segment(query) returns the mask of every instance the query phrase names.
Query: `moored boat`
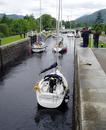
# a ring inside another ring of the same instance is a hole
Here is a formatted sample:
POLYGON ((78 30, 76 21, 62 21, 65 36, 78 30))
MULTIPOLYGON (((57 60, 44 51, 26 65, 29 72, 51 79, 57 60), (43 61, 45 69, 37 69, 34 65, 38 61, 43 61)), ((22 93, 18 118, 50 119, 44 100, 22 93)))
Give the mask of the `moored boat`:
MULTIPOLYGON (((48 67, 44 69, 40 72, 40 76, 42 74, 44 74, 43 77, 41 77, 37 83, 37 85, 35 85, 34 89, 36 92, 36 96, 38 104, 43 107, 48 108, 56 108, 60 106, 64 103, 68 103, 69 96, 68 95, 69 90, 68 86, 68 82, 62 71, 62 68, 60 72, 60 67, 59 67, 57 62, 57 58, 56 58, 56 62, 51 65, 48 67), (47 72, 49 73, 46 73, 47 72)), ((59 37, 59 17, 58 20, 58 33, 57 37, 59 37)), ((59 12, 60 10, 60 0, 59 1, 59 12)), ((57 57, 57 51, 56 53, 56 57, 57 57)), ((58 45, 56 48, 58 49, 58 45)))

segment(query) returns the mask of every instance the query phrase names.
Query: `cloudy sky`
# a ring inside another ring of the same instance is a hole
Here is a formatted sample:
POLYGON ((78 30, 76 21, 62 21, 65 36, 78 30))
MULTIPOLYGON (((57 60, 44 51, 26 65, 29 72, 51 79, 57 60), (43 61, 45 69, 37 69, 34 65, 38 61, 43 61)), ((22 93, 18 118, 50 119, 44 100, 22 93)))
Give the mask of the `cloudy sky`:
MULTIPOLYGON (((62 0, 62 19, 66 21, 67 20, 75 20, 75 19, 80 17, 86 14, 91 14, 101 9, 105 9, 106 7, 106 0, 62 0)), ((38 18, 40 15, 40 0, 0 0, 0 13, 11 14, 25 15, 24 16, 27 14, 29 15, 33 14, 35 18, 38 18)), ((58 0, 41 0, 41 10, 42 14, 49 14, 53 17, 57 18, 57 10, 58 0)))

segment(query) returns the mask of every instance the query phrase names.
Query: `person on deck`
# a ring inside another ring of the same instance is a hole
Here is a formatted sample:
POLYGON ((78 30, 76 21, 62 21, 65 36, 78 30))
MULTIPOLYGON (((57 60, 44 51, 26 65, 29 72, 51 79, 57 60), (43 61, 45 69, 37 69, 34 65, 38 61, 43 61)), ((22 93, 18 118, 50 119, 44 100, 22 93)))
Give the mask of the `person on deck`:
POLYGON ((49 83, 50 87, 50 92, 53 93, 53 87, 55 84, 55 80, 52 76, 50 79, 50 85, 49 83))

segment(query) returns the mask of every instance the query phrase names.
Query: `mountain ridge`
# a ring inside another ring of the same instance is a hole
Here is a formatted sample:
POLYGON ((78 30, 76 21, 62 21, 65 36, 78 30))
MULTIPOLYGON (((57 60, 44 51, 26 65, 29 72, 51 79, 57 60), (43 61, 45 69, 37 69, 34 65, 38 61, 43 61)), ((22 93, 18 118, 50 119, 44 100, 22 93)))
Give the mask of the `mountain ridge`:
MULTIPOLYGON (((93 13, 91 14, 82 16, 74 20, 75 23, 79 23, 90 22, 95 21, 97 17, 99 11, 101 12, 101 15, 104 21, 105 24, 106 22, 106 9, 103 9, 99 10, 93 13)), ((22 18, 23 20, 24 16, 22 15, 13 14, 7 15, 7 14, 5 15, 9 18, 17 19, 18 18, 22 18)), ((0 18, 2 18, 4 14, 2 13, 0 13, 0 18)))
MULTIPOLYGON (((7 15, 7 14, 5 15, 9 18, 17 19, 18 18, 22 18, 23 20, 24 16, 22 15, 13 14, 7 15)), ((0 18, 2 18, 4 14, 2 13, 0 13, 0 18)))
POLYGON ((99 10, 95 12, 89 15, 85 15, 78 18, 73 21, 76 23, 80 23, 78 22, 82 23, 87 22, 95 21, 97 17, 99 11, 101 12, 102 19, 104 20, 104 23, 106 23, 106 9, 102 9, 100 10, 99 10))

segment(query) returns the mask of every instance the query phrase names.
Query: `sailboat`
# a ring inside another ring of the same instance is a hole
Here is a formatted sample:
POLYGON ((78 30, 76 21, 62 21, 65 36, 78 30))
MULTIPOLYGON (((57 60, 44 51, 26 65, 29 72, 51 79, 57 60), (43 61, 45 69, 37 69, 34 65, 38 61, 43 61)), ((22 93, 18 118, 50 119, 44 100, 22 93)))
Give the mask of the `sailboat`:
POLYGON ((54 45, 53 44, 52 51, 60 53, 66 52, 67 50, 67 44, 64 43, 63 38, 64 37, 60 37, 60 41, 58 41, 58 43, 54 45))
MULTIPOLYGON (((58 38, 61 40, 57 41, 58 43, 54 45, 53 44, 52 51, 60 53, 66 52, 67 50, 67 45, 68 44, 64 43, 63 38, 61 35, 60 38, 58 34, 58 38)), ((62 28, 62 0, 61 1, 61 30, 62 28)))
POLYGON ((41 37, 41 0, 40 1, 40 37, 37 41, 37 42, 34 43, 31 48, 32 52, 41 52, 45 51, 47 47, 45 43, 43 41, 41 37))
MULTIPOLYGON (((38 104, 43 107, 48 108, 56 108, 60 106, 64 103, 68 103, 69 96, 68 95, 69 90, 68 87, 68 83, 65 77, 58 67, 57 59, 56 57, 56 62, 55 62, 51 65, 48 67, 44 69, 40 72, 40 76, 41 74, 45 74, 39 81, 38 83, 37 81, 37 85, 35 85, 34 89, 36 92, 36 96, 38 104), (44 73, 49 72, 46 74, 44 73)), ((59 34, 59 17, 58 19, 58 36, 59 34)), ((60 0, 59 1, 59 10, 60 8, 60 0)))
POLYGON ((71 31, 66 35, 69 37, 74 37, 74 35, 71 31))

